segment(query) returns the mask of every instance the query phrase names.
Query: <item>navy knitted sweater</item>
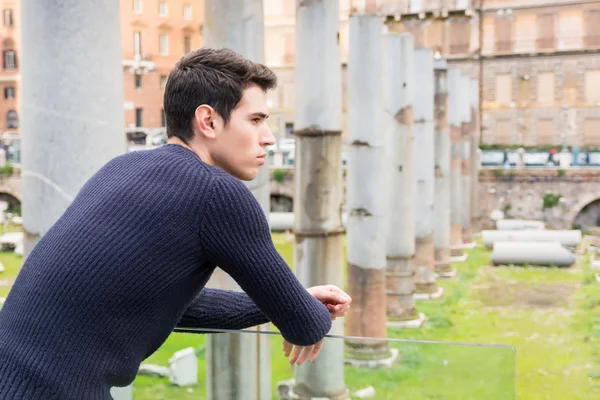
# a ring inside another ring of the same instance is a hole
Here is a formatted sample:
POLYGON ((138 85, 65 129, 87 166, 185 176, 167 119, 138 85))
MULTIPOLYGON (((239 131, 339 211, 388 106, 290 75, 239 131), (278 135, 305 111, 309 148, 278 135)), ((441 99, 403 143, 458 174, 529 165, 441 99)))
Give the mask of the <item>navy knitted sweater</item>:
POLYGON ((272 321, 289 342, 300 345, 313 344, 322 339, 332 325, 327 308, 306 291, 274 248, 267 220, 258 203, 243 183, 218 168, 205 164, 192 150, 176 145, 166 145, 157 149, 129 153, 112 159, 86 183, 66 211, 36 245, 26 260, 0 313, 0 399, 55 400, 81 400, 110 399, 110 387, 128 385, 134 380, 140 364, 160 346, 176 326, 225 329, 241 329, 272 321), (241 293, 203 288, 217 265, 233 277, 246 293, 241 293))

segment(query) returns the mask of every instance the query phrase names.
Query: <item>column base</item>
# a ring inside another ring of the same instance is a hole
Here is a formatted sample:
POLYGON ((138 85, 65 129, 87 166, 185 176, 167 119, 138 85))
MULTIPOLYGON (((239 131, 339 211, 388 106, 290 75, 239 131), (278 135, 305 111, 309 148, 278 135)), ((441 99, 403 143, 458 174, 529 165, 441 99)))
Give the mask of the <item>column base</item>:
POLYGON ((390 355, 385 358, 376 359, 372 360, 358 359, 353 359, 351 355, 347 356, 344 361, 346 365, 349 365, 357 368, 378 369, 383 369, 390 368, 398 362, 400 358, 399 355, 399 350, 394 348, 390 348, 390 355))
POLYGON ((427 280, 427 281, 424 280, 415 282, 415 289, 416 289, 414 294, 430 294, 435 293, 437 292, 439 288, 435 281, 436 280, 431 281, 427 280))
POLYGON ((420 313, 416 319, 408 320, 388 320, 387 325, 388 328, 398 328, 403 329, 407 328, 412 329, 417 329, 421 327, 428 320, 424 314, 420 313))
MULTIPOLYGON (((417 309, 414 304, 409 305, 403 304, 395 304, 394 308, 388 309, 387 316, 388 322, 389 320, 398 321, 411 321, 419 318, 419 314, 417 313, 417 309)), ((410 302, 413 303, 413 293, 410 294, 410 302)))
POLYGON ((453 268, 450 267, 449 269, 444 266, 444 268, 438 271, 436 266, 436 274, 438 275, 438 279, 451 279, 455 278, 457 274, 457 270, 453 268))
POLYGON ((476 247, 476 243, 475 241, 472 241, 468 242, 464 242, 462 246, 462 249, 472 249, 476 247))
POLYGON ((438 288, 437 292, 433 293, 418 293, 418 292, 413 295, 414 300, 433 300, 440 299, 443 295, 444 291, 443 288, 438 288))
POLYGON ((462 262, 466 262, 468 258, 468 254, 464 253, 460 254, 462 255, 457 256, 453 256, 450 258, 450 262, 453 263, 462 262))
POLYGON ((450 257, 446 257, 448 258, 442 262, 440 262, 436 263, 434 271, 436 274, 441 275, 439 274, 449 273, 453 271, 453 267, 451 265, 450 261, 450 257))
POLYGON ((310 396, 300 395, 294 392, 293 390, 295 386, 295 379, 291 379, 284 381, 278 382, 277 389, 277 398, 281 400, 351 400, 350 393, 347 389, 342 394, 331 397, 325 396, 310 396))

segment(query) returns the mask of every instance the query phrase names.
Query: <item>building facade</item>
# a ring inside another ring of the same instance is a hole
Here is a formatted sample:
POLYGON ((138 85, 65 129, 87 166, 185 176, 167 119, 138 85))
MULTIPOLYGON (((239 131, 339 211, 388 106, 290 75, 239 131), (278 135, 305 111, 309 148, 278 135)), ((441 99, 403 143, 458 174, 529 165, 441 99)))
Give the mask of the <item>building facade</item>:
MULTIPOLYGON (((591 148, 600 146, 600 39, 600 1, 585 0, 341 0, 340 5, 340 42, 345 84, 345 65, 348 49, 348 17, 350 13, 378 12, 385 18, 391 32, 410 32, 414 37, 416 47, 429 47, 449 60, 449 64, 479 81, 480 91, 481 123, 481 144, 486 145, 521 145, 539 147, 567 145, 591 148)), ((275 114, 274 130, 289 135, 293 127, 293 111, 294 91, 293 74, 295 31, 295 0, 265 0, 266 62, 279 74, 280 86, 270 97, 272 110, 275 114)), ((344 86, 344 110, 346 99, 344 86)))
MULTIPOLYGON (((346 108, 346 67, 348 51, 348 21, 350 13, 377 12, 385 17, 390 31, 413 33, 416 46, 430 47, 455 66, 480 82, 481 144, 489 145, 559 146, 563 144, 592 148, 600 145, 600 0, 340 0, 340 45, 342 68, 344 117, 346 108)), ((169 72, 184 54, 203 45, 204 0, 121 0, 121 24, 126 127, 127 132, 164 130, 163 92, 169 72)), ((268 94, 271 127, 278 138, 291 137, 293 131, 295 91, 294 75, 295 53, 295 20, 296 0, 264 0, 265 26, 265 62, 279 75, 278 89, 268 94)), ((3 63, 0 72, 0 132, 19 130, 19 25, 19 0, 0 0, 2 15, 0 26, 3 63)))
POLYGON ((0 37, 2 48, 2 65, 0 69, 0 133, 15 131, 19 129, 19 115, 18 104, 20 93, 19 88, 20 76, 19 72, 20 26, 20 12, 19 1, 15 0, 2 0, 0 3, 0 10, 2 13, 2 19, 0 23, 0 37))
POLYGON ((124 82, 126 131, 130 134, 141 131, 152 133, 163 130, 166 125, 163 107, 163 97, 168 75, 180 58, 191 51, 202 46, 203 41, 201 33, 204 9, 204 1, 186 0, 121 0, 121 34, 123 58, 123 78, 124 82))
MULTIPOLYGON (((126 121, 125 130, 131 133, 138 131, 152 132, 164 130, 165 120, 162 106, 164 89, 169 72, 180 58, 189 52, 202 46, 201 25, 203 20, 204 2, 193 0, 121 0, 121 28, 123 63, 123 79, 125 98, 124 109, 126 121)), ((19 91, 20 17, 19 0, 0 0, 2 19, 0 26, 0 38, 2 45, 3 66, 0 70, 0 132, 3 138, 12 131, 19 131, 19 91)))
POLYGON ((600 146, 600 61, 597 56, 600 51, 600 1, 526 0, 485 1, 480 13, 482 20, 482 104, 482 137, 484 143, 507 144, 523 144, 529 146, 554 146, 564 144, 591 149, 600 146))

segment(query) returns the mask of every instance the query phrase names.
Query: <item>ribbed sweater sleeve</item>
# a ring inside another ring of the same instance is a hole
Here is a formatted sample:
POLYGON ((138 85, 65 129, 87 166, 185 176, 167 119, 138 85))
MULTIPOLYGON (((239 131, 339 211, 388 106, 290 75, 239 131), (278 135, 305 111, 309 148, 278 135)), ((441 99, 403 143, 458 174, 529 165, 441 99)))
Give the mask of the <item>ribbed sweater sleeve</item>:
POLYGON ((212 186, 212 194, 200 227, 201 241, 208 258, 231 276, 249 296, 262 312, 280 331, 283 337, 292 344, 305 346, 314 344, 321 340, 331 328, 331 317, 326 307, 308 293, 279 254, 273 244, 267 219, 254 196, 242 182, 230 176, 223 174, 215 177, 212 186))
POLYGON ((208 288, 204 288, 196 298, 191 303, 178 323, 177 327, 194 328, 229 329, 243 329, 269 322, 267 318, 246 293, 215 289, 208 288))

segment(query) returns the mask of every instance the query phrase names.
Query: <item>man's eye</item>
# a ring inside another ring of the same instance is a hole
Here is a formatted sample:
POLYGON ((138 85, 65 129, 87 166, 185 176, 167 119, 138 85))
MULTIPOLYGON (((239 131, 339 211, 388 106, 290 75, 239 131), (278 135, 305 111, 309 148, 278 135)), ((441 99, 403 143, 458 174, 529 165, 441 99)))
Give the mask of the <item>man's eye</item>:
POLYGON ((260 122, 260 118, 255 118, 254 117, 253 122, 257 123, 260 122))

